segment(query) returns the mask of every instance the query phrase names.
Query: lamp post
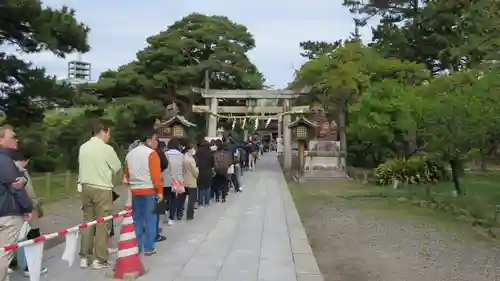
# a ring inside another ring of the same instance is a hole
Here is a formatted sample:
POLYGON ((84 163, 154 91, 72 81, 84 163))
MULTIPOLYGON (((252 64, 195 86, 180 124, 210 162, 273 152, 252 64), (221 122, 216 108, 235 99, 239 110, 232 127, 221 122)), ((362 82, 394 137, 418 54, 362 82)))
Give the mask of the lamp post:
POLYGON ((300 174, 303 170, 304 161, 305 153, 305 144, 309 139, 313 132, 312 131, 318 126, 316 123, 309 120, 303 116, 299 117, 293 122, 288 126, 292 131, 299 145, 298 148, 298 153, 299 165, 298 170, 300 174))

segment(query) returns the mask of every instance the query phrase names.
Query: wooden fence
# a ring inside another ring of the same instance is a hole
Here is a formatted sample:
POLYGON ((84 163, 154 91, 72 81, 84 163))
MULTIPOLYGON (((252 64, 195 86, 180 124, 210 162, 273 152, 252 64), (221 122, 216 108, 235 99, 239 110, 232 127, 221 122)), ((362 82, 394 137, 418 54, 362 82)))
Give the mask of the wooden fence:
POLYGON ((77 174, 67 171, 63 173, 35 173, 31 175, 35 192, 37 198, 44 202, 55 201, 68 197, 75 195, 77 187, 77 174))

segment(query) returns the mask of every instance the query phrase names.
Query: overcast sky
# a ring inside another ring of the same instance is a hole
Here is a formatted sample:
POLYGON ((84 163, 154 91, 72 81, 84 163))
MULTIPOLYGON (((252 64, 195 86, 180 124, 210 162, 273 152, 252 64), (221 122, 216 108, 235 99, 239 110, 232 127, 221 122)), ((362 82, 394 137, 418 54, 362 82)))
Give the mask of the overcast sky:
MULTIPOLYGON (((44 4, 54 7, 60 7, 63 3, 76 10, 76 17, 91 27, 90 39, 91 51, 83 56, 84 60, 92 63, 93 79, 97 79, 100 73, 108 69, 114 69, 135 59, 136 52, 145 47, 145 39, 157 33, 181 18, 193 12, 211 15, 225 15, 237 23, 245 25, 254 36, 256 41, 256 48, 249 54, 252 60, 264 74, 268 84, 280 88, 285 86, 293 77, 293 68, 298 68, 304 61, 300 56, 299 42, 307 40, 319 40, 332 41, 348 37, 353 28, 352 18, 348 10, 341 5, 342 0, 265 0, 245 1, 223 0, 184 0, 178 1, 156 0, 43 0, 44 4)), ((45 67, 49 74, 54 74, 61 78, 67 77, 67 60, 76 59, 76 55, 69 56, 66 60, 57 58, 49 53, 28 56, 35 64, 45 67)), ((360 31, 365 39, 371 39, 370 29, 366 28, 360 31)))

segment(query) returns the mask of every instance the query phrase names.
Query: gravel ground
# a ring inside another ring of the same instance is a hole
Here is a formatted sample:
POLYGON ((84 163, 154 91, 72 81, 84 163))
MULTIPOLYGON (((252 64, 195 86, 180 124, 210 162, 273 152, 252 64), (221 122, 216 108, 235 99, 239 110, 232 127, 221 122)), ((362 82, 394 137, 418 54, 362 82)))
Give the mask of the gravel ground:
POLYGON ((500 251, 488 244, 472 240, 462 240, 456 233, 439 231, 430 224, 415 220, 409 221, 390 218, 358 209, 346 204, 342 200, 327 206, 323 203, 311 204, 299 210, 321 270, 326 281, 452 281, 500 281, 500 251))

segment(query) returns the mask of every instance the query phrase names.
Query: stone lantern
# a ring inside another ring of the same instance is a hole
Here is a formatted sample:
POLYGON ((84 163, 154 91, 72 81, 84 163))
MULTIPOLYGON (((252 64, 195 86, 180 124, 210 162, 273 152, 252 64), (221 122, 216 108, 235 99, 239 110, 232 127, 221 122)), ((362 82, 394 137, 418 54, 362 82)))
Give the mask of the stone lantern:
POLYGON ((298 142, 299 146, 298 157, 299 155, 299 166, 302 170, 304 161, 305 151, 306 142, 313 136, 314 136, 315 130, 318 126, 316 123, 309 120, 303 116, 300 116, 294 121, 289 124, 288 128, 292 130, 294 136, 298 142))

